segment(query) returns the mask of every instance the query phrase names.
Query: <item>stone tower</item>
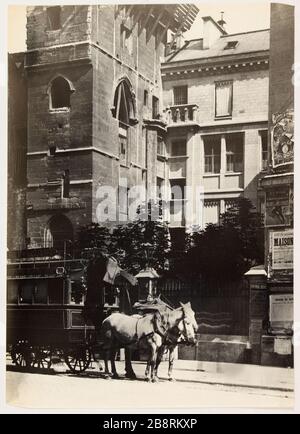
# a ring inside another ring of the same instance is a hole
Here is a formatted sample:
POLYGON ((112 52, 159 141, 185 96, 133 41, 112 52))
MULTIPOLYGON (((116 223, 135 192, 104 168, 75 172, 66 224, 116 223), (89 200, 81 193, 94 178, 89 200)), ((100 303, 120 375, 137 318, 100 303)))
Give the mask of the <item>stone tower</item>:
POLYGON ((173 32, 184 31, 190 27, 198 11, 197 7, 184 5, 134 5, 128 6, 70 5, 64 6, 32 6, 27 9, 27 47, 25 67, 27 72, 28 92, 27 207, 27 230, 30 247, 52 247, 61 248, 75 239, 80 226, 98 220, 97 208, 100 202, 99 187, 108 186, 119 192, 124 189, 126 201, 118 199, 115 220, 124 221, 127 216, 127 190, 134 185, 154 186, 166 176, 165 160, 157 157, 157 149, 164 146, 166 126, 161 117, 161 88, 160 59, 163 54, 168 28, 173 32), (122 185, 125 178, 127 186, 122 185))

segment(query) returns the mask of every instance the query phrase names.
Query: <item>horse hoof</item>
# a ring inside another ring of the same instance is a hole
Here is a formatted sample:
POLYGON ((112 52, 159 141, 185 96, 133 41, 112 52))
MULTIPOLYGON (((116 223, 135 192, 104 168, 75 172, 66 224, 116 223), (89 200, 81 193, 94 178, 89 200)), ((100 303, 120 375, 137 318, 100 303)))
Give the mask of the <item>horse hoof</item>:
POLYGON ((167 379, 171 382, 175 382, 177 380, 174 378, 170 377, 167 379))
POLYGON ((118 374, 113 374, 111 378, 115 379, 119 379, 120 378, 118 374))
POLYGON ((159 382, 159 381, 158 377, 154 377, 153 379, 152 377, 152 382, 154 383, 159 382))
POLYGON ((112 377, 110 376, 112 375, 106 374, 104 375, 104 379, 109 380, 111 380, 112 377))
POLYGON ((145 380, 146 382, 150 382, 150 378, 146 377, 145 380))
POLYGON ((130 373, 126 373, 125 376, 126 378, 134 380, 137 378, 134 372, 130 373))

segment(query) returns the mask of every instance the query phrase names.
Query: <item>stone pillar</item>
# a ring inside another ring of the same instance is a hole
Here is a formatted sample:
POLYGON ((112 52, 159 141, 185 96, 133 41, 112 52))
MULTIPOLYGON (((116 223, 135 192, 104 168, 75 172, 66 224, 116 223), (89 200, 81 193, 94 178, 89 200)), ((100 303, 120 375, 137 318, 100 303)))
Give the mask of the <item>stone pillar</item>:
POLYGON ((250 293, 249 306, 249 341, 251 350, 251 362, 254 364, 261 364, 261 339, 266 330, 265 330, 268 318, 268 302, 267 279, 267 274, 263 266, 258 266, 250 269, 245 275, 248 280, 250 288, 249 295, 250 293))

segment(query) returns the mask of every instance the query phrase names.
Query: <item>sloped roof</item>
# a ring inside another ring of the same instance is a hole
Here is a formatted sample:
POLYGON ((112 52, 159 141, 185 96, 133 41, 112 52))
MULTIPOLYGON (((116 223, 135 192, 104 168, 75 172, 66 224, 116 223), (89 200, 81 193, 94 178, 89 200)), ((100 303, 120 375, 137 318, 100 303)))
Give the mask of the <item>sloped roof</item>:
POLYGON ((178 62, 191 60, 204 59, 218 57, 231 56, 264 51, 268 51, 270 46, 270 30, 268 29, 222 36, 208 49, 203 49, 203 38, 187 41, 181 49, 175 53, 173 53, 166 58, 165 63, 178 62), (235 48, 231 49, 225 49, 229 41, 236 41, 238 42, 235 48))

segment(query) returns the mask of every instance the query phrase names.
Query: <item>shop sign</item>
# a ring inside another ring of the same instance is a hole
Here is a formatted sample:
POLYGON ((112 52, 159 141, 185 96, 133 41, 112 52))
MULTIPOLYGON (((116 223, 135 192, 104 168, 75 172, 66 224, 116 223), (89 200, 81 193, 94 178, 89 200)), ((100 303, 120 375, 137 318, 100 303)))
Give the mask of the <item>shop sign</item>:
POLYGON ((288 230, 284 231, 272 231, 270 234, 270 251, 272 259, 272 270, 289 270, 293 269, 293 247, 294 243, 293 230, 288 230))
POLYGON ((270 297, 270 322, 273 327, 292 328, 293 324, 293 294, 271 294, 270 297))
POLYGON ((291 108, 281 113, 277 113, 272 116, 272 120, 271 141, 272 159, 273 167, 281 166, 293 163, 294 159, 294 112, 291 108))

